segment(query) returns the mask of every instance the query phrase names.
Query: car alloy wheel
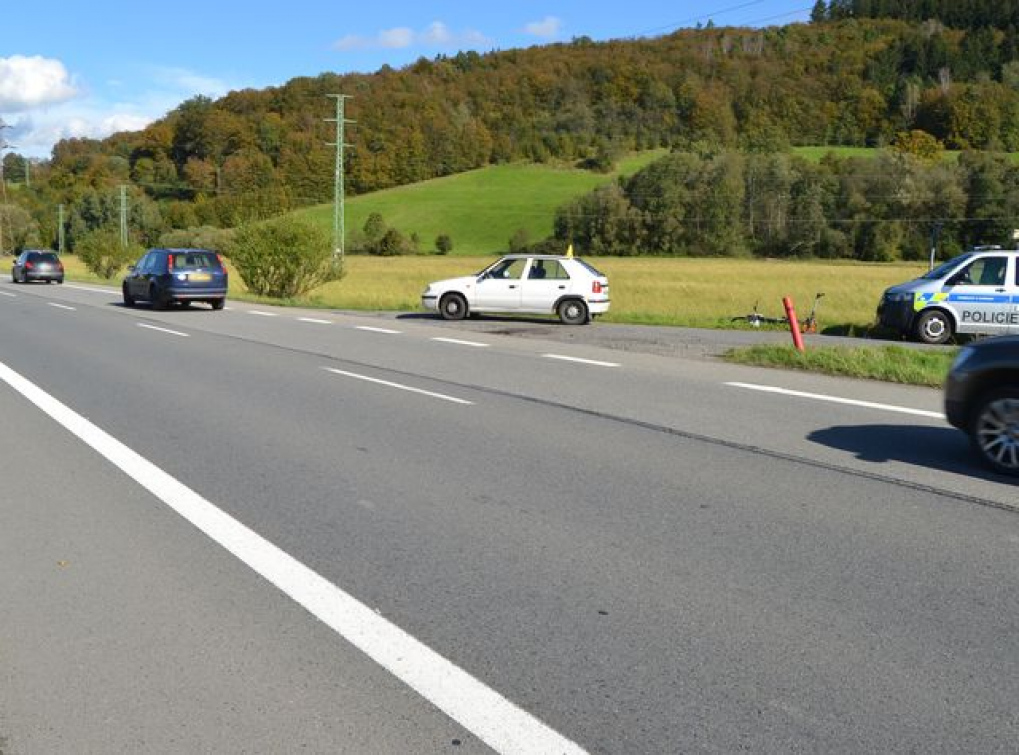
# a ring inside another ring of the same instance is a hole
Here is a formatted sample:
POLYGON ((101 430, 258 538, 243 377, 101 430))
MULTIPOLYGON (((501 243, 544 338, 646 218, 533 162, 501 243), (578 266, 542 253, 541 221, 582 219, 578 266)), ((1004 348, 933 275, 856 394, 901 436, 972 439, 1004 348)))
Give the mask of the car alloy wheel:
POLYGON ((1012 388, 991 393, 981 401, 974 415, 972 434, 973 443, 984 460, 997 471, 1012 475, 1019 475, 1019 391, 1012 388))

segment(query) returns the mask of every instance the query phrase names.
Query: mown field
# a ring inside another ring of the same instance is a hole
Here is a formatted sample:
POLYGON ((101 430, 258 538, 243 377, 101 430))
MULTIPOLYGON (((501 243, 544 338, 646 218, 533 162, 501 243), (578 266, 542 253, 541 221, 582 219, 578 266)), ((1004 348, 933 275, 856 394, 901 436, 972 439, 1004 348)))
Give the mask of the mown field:
MULTIPOLYGON (((807 314, 816 291, 825 293, 818 310, 821 328, 829 332, 862 331, 872 323, 876 306, 883 288, 921 274, 926 268, 916 264, 866 264, 839 262, 648 258, 585 258, 609 276, 613 305, 605 320, 611 322, 701 327, 746 327, 730 323, 732 317, 750 312, 757 302, 763 315, 782 315, 782 296, 793 296, 801 319, 807 314)), ((473 273, 495 260, 495 255, 483 257, 428 256, 381 257, 347 256, 343 280, 329 283, 288 304, 335 309, 419 311, 420 293, 429 281, 473 273)), ((98 282, 72 254, 64 257, 69 279, 98 282)), ((249 298, 238 275, 231 275, 231 297, 249 298)), ((119 277, 106 283, 119 286, 119 277)))
MULTIPOLYGON (((561 205, 623 175, 630 175, 665 154, 665 149, 632 154, 621 160, 612 174, 602 174, 571 168, 529 164, 499 165, 347 199, 345 216, 347 230, 362 229, 370 213, 379 212, 388 226, 398 229, 409 238, 414 232, 419 236, 422 252, 433 250, 436 236, 447 233, 453 241, 452 255, 467 256, 502 252, 507 249, 509 239, 522 227, 534 242, 552 235, 555 210, 561 205)), ((295 214, 333 232, 332 203, 298 210, 295 214)))

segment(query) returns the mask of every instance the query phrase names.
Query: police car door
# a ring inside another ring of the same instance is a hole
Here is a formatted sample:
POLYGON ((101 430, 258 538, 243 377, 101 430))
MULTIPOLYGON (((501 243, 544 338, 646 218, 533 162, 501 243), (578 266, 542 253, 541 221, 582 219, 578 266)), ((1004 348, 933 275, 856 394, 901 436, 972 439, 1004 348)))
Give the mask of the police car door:
POLYGON ((1017 315, 1012 301, 1015 290, 1015 256, 1003 255, 981 255, 948 280, 949 292, 949 301, 958 314, 958 333, 1000 334, 1010 332, 1017 315))

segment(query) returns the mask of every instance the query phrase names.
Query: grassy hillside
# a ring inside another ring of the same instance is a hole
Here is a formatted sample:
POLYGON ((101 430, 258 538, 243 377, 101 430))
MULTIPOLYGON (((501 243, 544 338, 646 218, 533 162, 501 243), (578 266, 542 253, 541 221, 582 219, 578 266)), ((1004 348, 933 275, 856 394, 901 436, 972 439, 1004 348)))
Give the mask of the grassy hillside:
MULTIPOLYGON (((505 251, 512 235, 523 227, 534 242, 551 234, 555 210, 564 203, 622 175, 629 175, 665 154, 665 150, 654 150, 633 155, 621 160, 615 173, 600 174, 582 170, 529 164, 500 165, 346 199, 346 222, 348 231, 362 228, 370 213, 380 212, 388 227, 395 227, 408 237, 417 232, 423 252, 433 249, 435 238, 443 232, 453 238, 453 255, 484 255, 505 251)), ((332 231, 333 206, 326 204, 300 210, 296 213, 332 231)))

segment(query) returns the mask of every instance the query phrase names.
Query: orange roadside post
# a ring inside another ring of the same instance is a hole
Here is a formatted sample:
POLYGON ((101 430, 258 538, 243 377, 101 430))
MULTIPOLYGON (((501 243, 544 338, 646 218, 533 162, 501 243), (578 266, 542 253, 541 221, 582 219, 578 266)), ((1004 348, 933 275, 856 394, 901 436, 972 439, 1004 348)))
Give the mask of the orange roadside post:
POLYGON ((792 298, 787 296, 783 298, 783 303, 795 347, 801 354, 805 349, 796 314, 792 298))

